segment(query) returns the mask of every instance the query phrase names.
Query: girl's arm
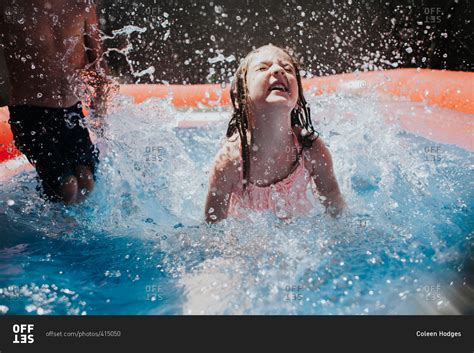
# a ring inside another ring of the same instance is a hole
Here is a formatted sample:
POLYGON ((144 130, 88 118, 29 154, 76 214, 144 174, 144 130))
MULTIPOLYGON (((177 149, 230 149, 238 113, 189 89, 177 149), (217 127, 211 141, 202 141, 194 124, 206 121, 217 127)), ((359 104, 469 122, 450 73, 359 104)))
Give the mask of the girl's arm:
POLYGON ((329 150, 320 137, 318 139, 314 141, 312 146, 308 151, 305 161, 308 162, 307 169, 309 170, 314 181, 321 201, 326 208, 327 212, 333 217, 339 216, 346 206, 345 202, 341 194, 337 180, 334 174, 333 167, 332 158, 329 150))
POLYGON ((229 152, 230 148, 227 143, 222 150, 218 153, 211 171, 209 179, 209 186, 205 209, 205 219, 207 223, 216 223, 227 218, 232 192, 239 181, 239 162, 234 159, 229 152))

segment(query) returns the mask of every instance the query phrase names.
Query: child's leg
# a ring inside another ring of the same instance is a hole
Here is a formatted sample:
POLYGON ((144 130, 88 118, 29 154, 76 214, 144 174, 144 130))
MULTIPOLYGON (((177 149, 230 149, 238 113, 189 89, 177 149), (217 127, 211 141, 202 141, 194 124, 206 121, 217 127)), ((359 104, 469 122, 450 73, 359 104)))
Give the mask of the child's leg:
POLYGON ((85 119, 79 104, 64 110, 64 117, 72 126, 64 128, 62 132, 65 140, 63 152, 67 157, 70 167, 73 171, 78 183, 78 187, 77 202, 82 202, 94 188, 95 172, 99 153, 90 138, 89 132, 83 123, 85 119))
POLYGON ((67 205, 73 204, 77 202, 78 202, 78 181, 76 177, 72 175, 71 175, 67 177, 66 177, 63 182, 61 187, 61 191, 62 201, 67 205))

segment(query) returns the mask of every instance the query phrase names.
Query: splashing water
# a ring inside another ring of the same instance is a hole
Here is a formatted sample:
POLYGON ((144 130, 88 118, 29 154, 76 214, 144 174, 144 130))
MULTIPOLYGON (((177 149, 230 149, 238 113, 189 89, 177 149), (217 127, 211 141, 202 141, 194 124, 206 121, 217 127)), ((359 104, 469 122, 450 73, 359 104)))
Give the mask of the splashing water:
POLYGON ((451 312, 450 288, 463 285, 462 270, 472 244, 473 229, 471 173, 472 157, 466 150, 417 137, 400 128, 398 121, 403 114, 429 109, 422 104, 370 94, 359 95, 345 92, 310 99, 316 127, 332 152, 335 171, 350 211, 337 222, 327 216, 316 200, 312 215, 285 223, 268 213, 249 213, 250 220, 244 221, 230 219, 214 226, 203 225, 202 216, 209 168, 225 132, 229 112, 178 112, 165 100, 150 100, 135 106, 129 100, 119 96, 109 119, 109 127, 101 141, 101 161, 96 188, 84 204, 69 208, 45 202, 38 196, 33 172, 18 174, 0 187, 0 226, 3 230, 0 249, 0 308, 10 314, 197 314, 201 313, 304 314, 363 314, 451 312), (215 118, 217 122, 208 127, 187 129, 178 127, 179 120, 190 117, 215 118))

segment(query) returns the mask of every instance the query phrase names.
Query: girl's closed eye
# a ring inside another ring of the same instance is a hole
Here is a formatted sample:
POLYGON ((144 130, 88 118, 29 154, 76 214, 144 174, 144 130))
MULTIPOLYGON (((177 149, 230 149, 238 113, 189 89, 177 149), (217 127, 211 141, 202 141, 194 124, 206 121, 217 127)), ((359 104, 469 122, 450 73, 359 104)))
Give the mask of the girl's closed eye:
POLYGON ((285 64, 287 65, 283 65, 284 70, 290 73, 294 73, 294 69, 292 65, 290 64, 285 64))

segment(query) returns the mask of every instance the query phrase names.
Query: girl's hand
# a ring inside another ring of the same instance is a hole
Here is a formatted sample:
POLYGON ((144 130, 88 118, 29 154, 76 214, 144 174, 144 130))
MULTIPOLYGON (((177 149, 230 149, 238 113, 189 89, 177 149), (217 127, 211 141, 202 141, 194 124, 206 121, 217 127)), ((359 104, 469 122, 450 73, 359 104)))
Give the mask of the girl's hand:
POLYGON ((333 199, 328 199, 324 202, 325 206, 327 204, 326 208, 326 212, 328 213, 334 218, 341 216, 344 210, 348 208, 341 194, 338 191, 337 195, 333 196, 333 199))

